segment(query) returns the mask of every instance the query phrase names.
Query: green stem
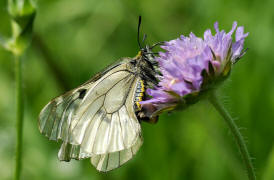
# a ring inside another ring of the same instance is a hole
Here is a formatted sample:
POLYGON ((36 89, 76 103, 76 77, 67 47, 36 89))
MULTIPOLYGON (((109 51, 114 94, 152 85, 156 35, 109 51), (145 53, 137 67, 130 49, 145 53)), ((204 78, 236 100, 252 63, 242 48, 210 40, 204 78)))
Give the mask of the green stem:
POLYGON ((256 178, 254 170, 249 153, 247 149, 247 147, 243 138, 243 137, 240 132, 232 117, 231 116, 220 102, 215 92, 214 92, 209 96, 209 100, 211 103, 215 108, 222 116, 226 122, 235 139, 240 150, 240 152, 247 170, 248 176, 250 180, 255 180, 256 178))
POLYGON ((15 56, 15 70, 16 90, 16 127, 17 135, 16 144, 15 171, 14 179, 17 180, 19 180, 20 179, 22 155, 22 150, 23 130, 23 108, 22 87, 22 81, 21 64, 21 60, 19 56, 15 56))

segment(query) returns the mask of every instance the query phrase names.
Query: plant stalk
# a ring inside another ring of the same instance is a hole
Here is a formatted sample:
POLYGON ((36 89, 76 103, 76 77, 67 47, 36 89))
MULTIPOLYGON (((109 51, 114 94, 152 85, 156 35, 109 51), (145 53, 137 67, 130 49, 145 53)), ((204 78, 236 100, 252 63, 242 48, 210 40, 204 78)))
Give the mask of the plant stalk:
POLYGON ((19 180, 20 179, 21 169, 22 159, 22 155, 23 127, 23 118, 24 112, 23 108, 22 85, 22 70, 21 65, 22 67, 20 56, 16 56, 15 54, 15 71, 16 91, 16 134, 17 132, 16 139, 16 145, 15 164, 15 171, 14 178, 15 180, 19 180))
POLYGON ((248 150, 242 135, 241 134, 238 128, 230 114, 228 112, 220 102, 216 94, 216 92, 212 92, 209 97, 209 100, 210 102, 220 114, 224 119, 233 135, 239 148, 244 163, 246 167, 249 180, 256 180, 256 178, 254 170, 248 150))

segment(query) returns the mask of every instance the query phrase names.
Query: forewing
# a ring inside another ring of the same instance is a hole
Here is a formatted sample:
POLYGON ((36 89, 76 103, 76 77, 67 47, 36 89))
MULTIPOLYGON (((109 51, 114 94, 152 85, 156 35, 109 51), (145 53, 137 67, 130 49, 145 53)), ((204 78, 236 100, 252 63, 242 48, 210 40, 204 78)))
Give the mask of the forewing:
POLYGON ((39 118, 39 126, 41 133, 46 135, 49 139, 56 140, 61 139, 63 143, 58 154, 59 159, 67 161, 71 159, 80 159, 90 157, 93 165, 100 171, 107 171, 118 167, 130 159, 137 151, 142 144, 141 129, 140 125, 134 111, 134 99, 137 81, 141 80, 132 73, 127 70, 127 64, 124 63, 111 69, 100 77, 96 76, 96 81, 91 81, 51 101, 42 111, 39 118))
MULTIPOLYGON (((54 99, 47 104, 42 110, 39 116, 39 126, 40 132, 46 136, 51 140, 56 140, 60 139, 67 142, 69 139, 68 133, 70 133, 70 127, 74 122, 74 116, 76 113, 76 111, 82 102, 87 93, 88 90, 92 91, 97 84, 101 84, 107 82, 102 80, 109 77, 114 77, 116 74, 126 70, 126 63, 122 63, 117 65, 114 65, 102 73, 97 74, 96 76, 89 81, 83 85, 68 92, 54 99)), ((121 77, 116 77, 119 78, 121 77)))
POLYGON ((41 112, 39 118, 39 126, 40 132, 50 139, 51 140, 55 140, 56 142, 59 138, 60 139, 66 142, 68 141, 70 133, 69 131, 69 127, 71 123, 73 120, 73 115, 75 114, 75 110, 80 106, 81 100, 80 95, 81 93, 76 90, 73 90, 61 96, 56 98, 46 105, 41 112))

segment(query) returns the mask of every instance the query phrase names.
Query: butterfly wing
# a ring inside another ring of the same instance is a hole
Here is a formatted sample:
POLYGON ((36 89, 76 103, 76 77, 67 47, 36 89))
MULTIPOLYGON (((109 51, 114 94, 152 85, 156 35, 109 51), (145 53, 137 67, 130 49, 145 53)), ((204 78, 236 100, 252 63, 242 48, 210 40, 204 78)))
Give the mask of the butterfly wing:
POLYGON ((75 89, 61 96, 54 99, 48 104, 44 108, 41 112, 39 118, 39 127, 42 134, 53 140, 62 140, 63 142, 58 155, 59 159, 67 161, 71 159, 80 159, 90 157, 93 165, 100 171, 108 171, 118 167, 127 161, 132 158, 142 144, 141 127, 135 114, 134 105, 134 100, 137 84, 141 79, 130 71, 128 61, 125 61, 108 69, 94 79, 75 89))

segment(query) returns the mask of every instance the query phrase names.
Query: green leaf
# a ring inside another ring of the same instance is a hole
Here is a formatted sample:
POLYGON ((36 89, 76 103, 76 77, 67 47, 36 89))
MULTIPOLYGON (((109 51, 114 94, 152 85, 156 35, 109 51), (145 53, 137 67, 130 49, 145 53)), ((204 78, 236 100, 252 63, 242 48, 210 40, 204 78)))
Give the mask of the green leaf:
POLYGON ((8 9, 9 13, 12 17, 13 18, 21 18, 25 16, 28 16, 34 13, 36 8, 35 7, 34 1, 30 0, 9 0, 8 3, 8 9))

